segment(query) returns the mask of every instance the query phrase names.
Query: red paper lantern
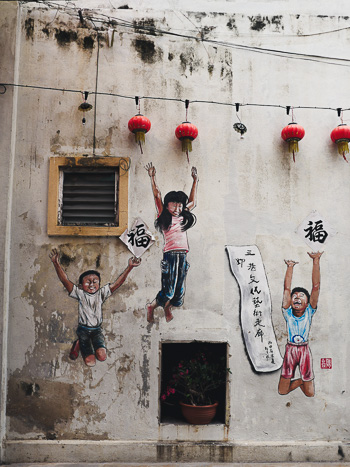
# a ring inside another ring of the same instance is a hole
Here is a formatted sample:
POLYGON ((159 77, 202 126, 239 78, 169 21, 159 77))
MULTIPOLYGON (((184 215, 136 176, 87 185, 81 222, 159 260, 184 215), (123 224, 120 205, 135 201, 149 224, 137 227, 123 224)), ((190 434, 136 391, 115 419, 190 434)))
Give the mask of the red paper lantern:
POLYGON ((282 139, 288 142, 289 142, 289 152, 293 154, 293 160, 295 163, 295 153, 299 151, 298 146, 298 141, 299 141, 304 137, 305 133, 305 132, 304 128, 296 123, 292 122, 287 125, 287 126, 282 129, 281 135, 282 139))
POLYGON ((188 157, 188 152, 192 152, 192 142, 198 135, 198 131, 197 127, 189 122, 186 121, 181 124, 176 128, 175 133, 176 137, 182 142, 182 151, 187 153, 187 159, 188 157))
POLYGON ((135 134, 135 138, 136 142, 140 145, 141 153, 143 153, 142 148, 142 144, 146 143, 145 142, 145 134, 149 131, 151 127, 151 123, 149 119, 146 117, 140 114, 138 114, 131 118, 128 123, 128 127, 131 132, 135 134))
POLYGON ((338 147, 338 153, 343 156, 344 160, 348 162, 345 156, 345 153, 349 153, 349 148, 348 143, 350 140, 350 126, 349 126, 345 124, 340 124, 332 131, 330 136, 332 140, 332 141, 336 143, 338 147))

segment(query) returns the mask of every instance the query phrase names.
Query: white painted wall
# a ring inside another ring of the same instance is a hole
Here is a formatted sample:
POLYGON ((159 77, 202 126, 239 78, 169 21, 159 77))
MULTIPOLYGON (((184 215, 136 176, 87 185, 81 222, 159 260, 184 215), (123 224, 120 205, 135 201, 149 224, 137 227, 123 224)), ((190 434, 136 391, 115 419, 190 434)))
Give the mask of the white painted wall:
MULTIPOLYGON (((8 310, 4 309, 5 346, 3 352, 9 388, 4 460, 56 460, 112 459, 115 451, 120 459, 165 460, 182 459, 188 454, 151 450, 161 443, 187 441, 190 460, 195 450, 193 442, 211 440, 237 446, 242 460, 296 460, 314 456, 315 460, 341 460, 338 444, 345 455, 348 441, 349 329, 347 281, 349 248, 349 169, 328 136, 339 121, 334 110, 295 109, 295 118, 307 131, 294 164, 279 133, 290 120, 283 108, 243 106, 238 114, 249 129, 243 141, 231 128, 237 120, 234 107, 192 102, 188 116, 200 131, 189 160, 197 168, 200 176, 196 226, 188 232, 190 269, 184 306, 167 325, 160 310, 152 327, 146 324, 144 305, 155 296, 160 284, 161 235, 155 232, 157 243, 144 255, 141 267, 133 271, 124 286, 104 306, 104 323, 109 352, 107 362, 90 369, 67 359, 76 324, 76 303, 67 297, 47 256, 54 246, 73 259, 65 270, 74 282, 82 270, 94 267, 98 256, 104 283, 121 273, 130 255, 119 239, 95 238, 47 237, 46 228, 49 157, 67 155, 92 154, 93 112, 87 113, 87 124, 82 127, 78 93, 18 88, 17 117, 12 124, 16 131, 13 174, 8 172, 14 88, 9 87, 0 98, 4 124, 2 159, 4 189, 13 175, 14 183, 3 204, 2 222, 13 216, 7 244, 2 236, 2 255, 10 258, 8 310), (293 231, 312 209, 319 210, 339 232, 328 244, 321 261, 322 282, 319 308, 312 325, 311 344, 314 362, 316 396, 309 400, 299 390, 283 397, 277 393, 279 373, 260 375, 253 373, 245 353, 239 322, 239 290, 230 270, 224 246, 256 244, 261 251, 270 287, 276 336, 283 355, 287 332, 280 310, 286 257, 300 261, 295 270, 295 285, 311 286, 311 264, 305 244, 293 231), (160 340, 219 340, 230 344, 230 426, 158 425, 159 344, 160 340), (333 358, 333 370, 320 370, 320 357, 333 358), (25 397, 22 382, 40 386, 36 393, 25 397), (81 439, 97 448, 83 451, 81 439)), ((232 103, 347 108, 350 96, 347 3, 239 2, 129 2, 130 9, 118 9, 128 2, 91 0, 74 4, 93 10, 94 17, 102 14, 131 22, 153 21, 158 29, 200 38, 201 30, 212 43, 166 35, 142 35, 133 29, 117 26, 112 49, 101 39, 98 88, 99 92, 232 103), (151 58, 143 59, 135 40, 153 41, 155 52, 151 58), (230 46, 239 45, 283 51, 274 55, 230 46), (257 22, 266 26, 254 31, 257 22)), ((95 88, 97 44, 91 49, 82 48, 84 37, 97 37, 90 21, 83 29, 68 7, 66 12, 30 3, 19 7, 21 31, 16 37, 15 2, 2 2, 1 7, 2 82, 13 82, 15 38, 20 42, 18 84, 91 91, 95 88), (60 46, 55 36, 59 30, 77 33, 77 39, 60 46)), ((142 156, 126 126, 136 107, 132 100, 100 95, 97 100, 96 153, 131 158, 129 197, 129 225, 139 216, 153 229, 155 213, 150 184, 144 165, 151 160, 157 169, 157 179, 163 195, 173 189, 189 192, 191 185, 190 168, 173 133, 185 117, 184 103, 142 99, 142 111, 153 123, 142 156)))

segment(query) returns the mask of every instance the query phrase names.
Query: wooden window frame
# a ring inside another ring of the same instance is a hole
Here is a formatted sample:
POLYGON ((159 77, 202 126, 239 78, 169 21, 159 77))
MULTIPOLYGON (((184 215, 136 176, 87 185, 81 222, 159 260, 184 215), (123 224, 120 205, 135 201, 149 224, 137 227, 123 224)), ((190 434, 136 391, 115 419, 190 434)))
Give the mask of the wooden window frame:
POLYGON ((129 158, 107 157, 86 157, 82 156, 78 157, 71 157, 50 157, 49 174, 48 203, 48 218, 47 231, 49 236, 119 236, 124 232, 128 225, 128 171, 123 171, 123 165, 129 165, 129 158), (118 167, 122 169, 119 174, 118 190, 117 194, 118 202, 118 226, 67 226, 59 225, 58 219, 60 206, 59 207, 60 171, 65 168, 75 168, 94 167, 118 167))

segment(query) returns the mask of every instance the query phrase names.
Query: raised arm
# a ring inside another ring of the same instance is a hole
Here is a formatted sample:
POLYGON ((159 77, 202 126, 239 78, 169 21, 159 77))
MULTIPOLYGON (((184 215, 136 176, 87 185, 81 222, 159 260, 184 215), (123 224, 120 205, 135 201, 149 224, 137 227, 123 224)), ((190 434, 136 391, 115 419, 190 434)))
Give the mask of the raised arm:
POLYGON ((291 286, 292 282, 293 270, 294 266, 299 263, 292 260, 284 260, 286 265, 287 265, 287 268, 284 281, 284 290, 282 307, 285 309, 289 308, 291 305, 291 286))
POLYGON ((140 258, 133 257, 129 259, 127 268, 121 273, 114 283, 110 284, 110 289, 112 293, 118 289, 124 282, 132 269, 135 267, 139 266, 141 262, 141 258, 140 258))
POLYGON ((145 166, 145 167, 150 177, 151 181, 151 185, 154 198, 158 215, 159 217, 163 210, 163 204, 161 196, 161 193, 157 185, 155 177, 156 171, 155 167, 152 165, 152 161, 145 166))
POLYGON ((50 254, 49 256, 55 268, 58 277, 62 283, 69 293, 71 293, 73 289, 74 284, 69 280, 67 275, 63 269, 59 262, 59 253, 57 249, 53 249, 50 254))
POLYGON ((323 253, 324 252, 310 253, 308 251, 308 255, 313 259, 312 280, 312 289, 310 297, 310 303, 311 307, 315 309, 317 306, 320 290, 320 259, 323 253))
POLYGON ((197 188, 199 179, 196 167, 192 167, 191 171, 191 175, 193 179, 193 182, 188 202, 186 208, 191 211, 192 210, 196 207, 197 201, 197 188))

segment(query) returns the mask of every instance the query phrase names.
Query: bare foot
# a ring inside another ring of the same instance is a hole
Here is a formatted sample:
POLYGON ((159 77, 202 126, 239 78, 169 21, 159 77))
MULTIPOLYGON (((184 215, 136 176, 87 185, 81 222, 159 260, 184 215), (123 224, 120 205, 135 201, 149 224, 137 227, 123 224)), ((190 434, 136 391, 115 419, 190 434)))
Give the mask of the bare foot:
POLYGON ((106 350, 105 348, 101 347, 97 349, 95 353, 97 360, 101 361, 105 361, 107 357, 106 350))
POLYGON ((84 358, 84 361, 87 366, 91 367, 95 366, 96 362, 95 355, 91 354, 84 358))
POLYGON ((150 323, 154 323, 154 310, 151 304, 149 302, 146 306, 147 314, 147 321, 150 323))
POLYGON ((174 318, 172 314, 171 307, 172 309, 171 305, 169 305, 164 307, 165 318, 167 323, 171 321, 174 318))

